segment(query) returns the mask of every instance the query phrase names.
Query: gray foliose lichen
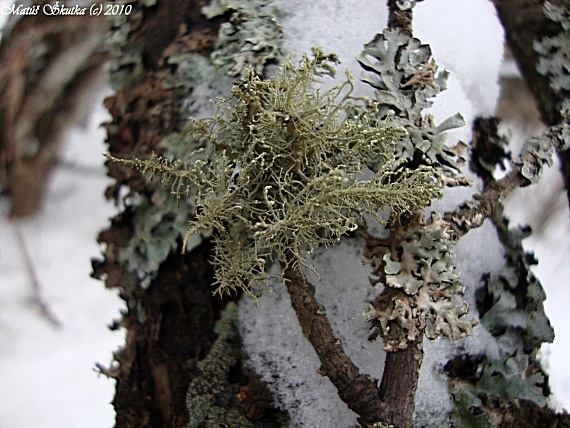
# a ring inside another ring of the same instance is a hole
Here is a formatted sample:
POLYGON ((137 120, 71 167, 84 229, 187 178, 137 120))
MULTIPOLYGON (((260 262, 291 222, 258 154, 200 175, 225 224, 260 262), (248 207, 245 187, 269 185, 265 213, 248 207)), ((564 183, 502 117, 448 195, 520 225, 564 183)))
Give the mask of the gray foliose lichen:
POLYGON ((423 114, 423 110, 432 106, 432 99, 445 89, 449 73, 445 71, 438 72, 438 67, 432 56, 430 46, 411 36, 408 32, 399 30, 385 30, 366 45, 364 51, 356 58, 365 71, 362 80, 370 84, 375 90, 375 97, 378 104, 378 117, 406 129, 408 136, 398 141, 396 148, 396 158, 399 164, 417 164, 428 165, 438 170, 443 185, 470 185, 466 179, 458 176, 466 160, 464 154, 467 145, 460 142, 454 146, 445 145, 447 131, 464 125, 464 121, 460 114, 449 117, 437 126, 433 123, 433 117, 423 114))
POLYGON ((481 324, 496 337, 499 355, 482 355, 462 358, 473 358, 469 376, 450 377, 449 389, 455 402, 455 410, 452 416, 458 426, 493 427, 494 413, 503 411, 510 401, 522 399, 529 400, 541 407, 546 405, 549 392, 546 376, 540 365, 538 353, 542 344, 553 342, 554 332, 544 311, 543 303, 546 297, 543 289, 537 278, 532 274, 531 267, 536 261, 532 254, 525 253, 522 246, 522 240, 531 233, 529 228, 509 228, 505 219, 498 227, 499 236, 506 251, 504 268, 496 276, 485 275, 482 279, 484 286, 478 291, 477 302, 481 317, 481 324))
POLYGON ((157 0, 139 0, 130 4, 139 3, 132 9, 132 13, 125 14, 110 15, 110 29, 108 33, 107 44, 111 56, 110 67, 110 71, 112 78, 110 81, 114 89, 118 91, 128 83, 133 81, 143 75, 143 68, 142 55, 143 47, 141 43, 136 43, 129 39, 130 32, 141 24, 145 9, 154 5, 157 0))
POLYGON ((555 151, 564 151, 570 149, 570 116, 569 112, 570 102, 566 101, 563 106, 562 113, 564 119, 561 124, 549 128, 547 132, 527 139, 524 144, 516 164, 520 169, 521 174, 532 184, 537 183, 540 179, 545 166, 552 166, 553 162, 553 155, 555 151))
POLYGON ((557 35, 544 37, 534 43, 534 49, 540 56, 537 66, 537 71, 541 74, 549 78, 550 84, 553 90, 563 98, 567 98, 570 93, 570 52, 568 48, 570 45, 570 9, 563 4, 558 6, 548 1, 544 2, 544 13, 550 20, 558 25, 560 29, 557 35))
POLYGON ((270 1, 264 0, 215 0, 201 9, 208 19, 228 13, 232 13, 229 21, 221 25, 214 51, 211 55, 212 62, 227 74, 233 76, 243 76, 247 65, 253 68, 257 74, 262 74, 266 64, 279 62, 284 53, 282 45, 283 33, 279 20, 279 13, 270 7, 270 1))
POLYGON ((365 319, 372 322, 373 328, 372 337, 380 335, 384 342, 384 350, 391 352, 407 348, 409 342, 418 341, 423 333, 432 340, 441 335, 453 339, 457 339, 472 334, 472 328, 478 324, 477 320, 463 318, 468 312, 468 303, 456 304, 458 297, 464 293, 455 264, 455 241, 450 239, 446 229, 447 225, 438 215, 434 214, 428 222, 420 221, 397 232, 392 231, 390 250, 385 253, 380 264, 383 268, 382 274, 385 279, 385 289, 367 308, 364 312, 365 319))
MULTIPOLYGON (((396 351, 407 347, 410 342, 417 341, 424 334, 433 339, 441 335, 456 339, 470 334, 477 321, 463 319, 469 310, 466 303, 457 304, 459 296, 464 292, 455 265, 455 240, 449 232, 446 222, 435 214, 426 221, 420 214, 404 228, 392 228, 384 248, 370 259, 385 288, 364 312, 365 319, 372 322, 373 329, 372 337, 381 336, 387 351, 396 351)), ((424 115, 423 110, 431 106, 434 97, 446 88, 447 71, 439 72, 429 46, 412 37, 407 31, 389 29, 376 36, 357 59, 365 71, 363 80, 375 88, 375 97, 378 104, 378 118, 382 121, 396 124, 407 130, 407 136, 395 142, 396 164, 415 168, 427 166, 435 170, 434 176, 442 188, 471 184, 460 174, 466 159, 464 153, 467 146, 460 142, 453 147, 446 144, 446 131, 464 125, 463 118, 457 113, 436 126, 432 116, 424 115)))

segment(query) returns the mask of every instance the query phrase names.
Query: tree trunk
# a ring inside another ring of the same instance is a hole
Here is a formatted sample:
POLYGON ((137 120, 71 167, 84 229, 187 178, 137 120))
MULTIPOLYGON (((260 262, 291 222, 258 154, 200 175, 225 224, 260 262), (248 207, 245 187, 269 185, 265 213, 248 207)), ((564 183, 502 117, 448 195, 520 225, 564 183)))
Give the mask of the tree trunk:
POLYGON ((78 123, 86 113, 94 88, 101 84, 106 56, 103 46, 107 27, 104 18, 85 16, 65 16, 53 17, 40 14, 23 16, 10 28, 6 30, 0 46, 0 188, 4 189, 11 199, 11 217, 22 217, 35 214, 41 206, 43 195, 51 170, 57 161, 58 151, 65 130, 78 123))
MULTIPOLYGON (((155 269, 150 284, 144 283, 131 266, 135 259, 124 256, 125 252, 141 232, 139 223, 144 208, 137 204, 137 196, 150 201, 157 192, 155 186, 127 168, 108 163, 108 173, 116 181, 107 191, 107 197, 124 205, 124 210, 112 220, 111 226, 100 234, 98 241, 106 245, 102 260, 93 260, 93 276, 104 279, 108 288, 117 288, 127 307, 122 318, 113 327, 126 329, 126 344, 115 355, 116 364, 108 368, 100 367, 103 372, 116 380, 116 392, 113 402, 117 427, 186 427, 189 421, 186 397, 189 385, 201 372, 198 362, 206 357, 217 335, 214 331, 214 323, 225 303, 212 295, 213 272, 209 262, 210 246, 207 240, 192 251, 183 255, 181 238, 165 260, 155 269), (124 185, 129 187, 129 197, 118 199, 124 185)), ((128 21, 115 28, 120 31, 128 31, 126 41, 110 53, 115 56, 113 79, 126 76, 126 81, 117 93, 104 101, 113 119, 106 125, 110 155, 122 157, 148 157, 153 151, 160 152, 159 143, 170 134, 181 131, 185 119, 182 105, 189 94, 168 86, 165 82, 173 67, 165 61, 170 55, 209 51, 215 39, 221 20, 206 20, 199 11, 205 2, 188 0, 179 2, 160 2, 148 8, 136 3, 128 21), (125 51, 139 55, 133 63, 124 63, 125 51)), ((248 373, 238 363, 231 379, 240 389, 240 400, 234 393, 220 392, 216 399, 235 407, 234 411, 257 420, 263 419, 266 408, 270 405, 269 394, 253 374, 248 373)), ((154 237, 158 233, 154 228, 150 233, 154 237)))

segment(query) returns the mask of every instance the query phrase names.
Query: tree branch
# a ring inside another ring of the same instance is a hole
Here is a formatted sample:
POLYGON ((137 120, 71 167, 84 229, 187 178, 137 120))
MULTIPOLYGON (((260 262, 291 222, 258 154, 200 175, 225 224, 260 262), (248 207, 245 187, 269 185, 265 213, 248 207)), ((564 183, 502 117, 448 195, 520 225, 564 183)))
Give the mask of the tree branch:
MULTIPOLYGON (((481 226, 487 217, 491 217, 501 205, 502 200, 516 188, 528 186, 534 182, 539 177, 544 164, 551 160, 544 157, 549 149, 548 145, 552 144, 551 150, 566 151, 568 142, 564 140, 563 134, 567 133, 568 124, 552 127, 539 137, 532 137, 542 146, 535 147, 527 141, 528 146, 518 162, 516 162, 512 170, 500 180, 494 180, 487 177, 483 192, 477 195, 471 200, 464 203, 454 211, 446 213, 444 217, 455 234, 455 239, 458 239, 470 230, 481 226)), ((499 140, 499 136, 494 136, 494 140, 499 140)))
MULTIPOLYGON (((556 125, 563 120, 561 109, 563 101, 568 99, 568 91, 563 88, 555 89, 551 75, 539 73, 537 67, 541 58, 535 47, 536 43, 547 37, 554 36, 562 33, 563 29, 555 22, 549 19, 545 13, 545 2, 533 0, 493 0, 499 16, 505 30, 507 40, 523 76, 534 96, 536 104, 544 122, 550 126, 556 125)), ((570 150, 559 150, 558 154, 561 161, 561 167, 570 205, 570 150)), ((549 4, 562 8, 568 8, 568 2, 564 0, 549 0, 549 4)), ((570 66, 566 62, 566 67, 570 66)))
POLYGON ((338 390, 340 398, 355 412, 360 415, 359 422, 364 426, 380 421, 383 410, 380 400, 380 396, 376 387, 378 381, 362 374, 346 354, 340 341, 335 335, 328 319, 322 312, 314 294, 314 286, 307 282, 299 268, 292 267, 295 259, 293 254, 289 252, 287 263, 282 264, 283 274, 286 286, 303 333, 313 346, 321 362, 321 371, 328 377, 338 390))
POLYGON ((340 397, 350 408, 360 416, 359 421, 362 426, 369 426, 377 422, 389 423, 397 427, 411 427, 414 408, 415 395, 423 353, 421 349, 421 338, 415 343, 411 343, 407 349, 388 354, 380 390, 377 387, 377 380, 361 373, 344 351, 342 343, 335 335, 328 319, 315 297, 315 290, 313 285, 307 282, 299 268, 293 267, 294 257, 292 253, 287 253, 288 260, 282 266, 286 286, 303 333, 313 346, 321 362, 321 372, 328 377, 337 389, 340 397))
POLYGON ((388 27, 392 29, 400 29, 406 31, 412 32, 412 6, 406 9, 399 6, 402 2, 399 0, 388 0, 388 9, 389 13, 388 20, 388 27))
POLYGON ((423 360, 423 346, 422 348, 423 334, 416 341, 408 343, 408 348, 394 352, 388 352, 386 358, 381 385, 380 394, 380 398, 385 410, 384 414, 384 418, 397 427, 412 427, 412 422, 415 406, 415 395, 417 390, 421 365, 423 360))
POLYGON ((27 244, 18 223, 18 220, 14 220, 12 223, 28 272, 33 291, 33 301, 39 307, 40 312, 51 325, 57 328, 61 328, 63 324, 55 314, 44 297, 42 291, 41 280, 33 262, 33 260, 27 244))

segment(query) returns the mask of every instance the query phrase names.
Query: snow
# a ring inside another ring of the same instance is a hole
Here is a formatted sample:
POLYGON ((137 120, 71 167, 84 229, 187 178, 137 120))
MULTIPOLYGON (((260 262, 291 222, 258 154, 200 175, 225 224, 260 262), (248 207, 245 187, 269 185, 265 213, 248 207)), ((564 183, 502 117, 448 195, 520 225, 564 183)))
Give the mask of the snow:
MULTIPOLYGON (((437 123, 459 111, 464 116, 467 126, 450 134, 450 142, 470 140, 472 120, 478 115, 488 116, 494 112, 500 88, 499 77, 503 56, 503 31, 492 5, 486 1, 431 0, 417 4, 414 14, 414 35, 432 46, 432 52, 441 68, 451 71, 448 87, 430 110, 437 123)), ((313 350, 309 348, 299 329, 292 330, 279 314, 287 313, 286 320, 294 319, 293 311, 285 306, 289 300, 276 284, 273 289, 280 290, 278 300, 270 295, 261 300, 259 308, 247 302, 240 311, 244 341, 252 365, 271 385, 276 394, 279 405, 292 411, 293 423, 304 426, 330 426, 330 421, 336 421, 335 426, 353 426, 353 414, 338 415, 343 407, 337 396, 321 390, 322 378, 314 372, 319 365, 313 350), (285 381, 296 378, 293 386, 285 381), (305 385, 320 385, 311 389, 305 385)), ((308 52, 313 45, 320 44, 339 55, 343 67, 348 67, 357 75, 358 66, 352 59, 386 22, 385 2, 373 1, 364 3, 325 1, 314 2, 290 1, 280 6, 285 10, 284 24, 287 48, 301 53, 308 52)), ((318 299, 325 308, 337 334, 363 371, 378 378, 382 375, 374 365, 383 366, 382 350, 362 349, 362 328, 353 328, 366 302, 367 274, 352 254, 354 242, 346 240, 338 247, 326 250, 316 264, 317 271, 323 273, 316 285, 318 299)), ((416 402, 416 426, 445 426, 444 415, 451 407, 451 401, 440 369, 450 356, 466 351, 475 354, 483 350, 494 353, 495 342, 484 329, 475 329, 473 337, 453 344, 442 339, 425 343, 425 355, 416 402)), ((467 290, 466 300, 475 308, 474 293, 484 272, 496 272, 501 266, 503 257, 494 228, 487 221, 484 226, 463 238, 457 248, 457 263, 467 290)), ((456 206, 482 187, 476 179, 474 189, 453 189, 431 207, 441 212, 456 206)), ((553 347, 548 348, 553 387, 557 400, 563 400, 569 384, 562 371, 554 373, 554 362, 568 354, 562 352, 553 357, 553 347)), ((549 284, 546 277, 543 282, 549 294, 562 291, 556 282, 549 284)), ((563 321, 553 321, 557 333, 562 329, 563 321)), ((547 312, 553 320, 567 315, 547 312)), ((527 212, 526 205, 518 205, 518 211, 527 212)), ((358 90, 366 95, 366 87, 362 86, 358 90)), ((544 253, 546 262, 553 257, 544 253)))
MULTIPOLYGON (((477 114, 489 115, 493 114, 499 91, 498 73, 503 55, 503 30, 491 2, 484 0, 429 0, 418 4, 414 9, 413 25, 414 29, 414 36, 431 45, 434 56, 442 68, 448 69, 458 82, 477 114)), ((463 112, 457 105, 457 97, 453 96, 450 105, 438 98, 438 108, 443 108, 442 103, 448 110, 444 113, 446 117, 458 111, 463 112)))
POLYGON ((94 371, 96 362, 109 365, 113 353, 124 340, 123 333, 109 331, 107 325, 119 316, 121 302, 115 293, 105 289, 102 283, 90 278, 90 259, 99 255, 100 250, 95 240, 98 231, 105 228, 115 209, 104 200, 103 193, 109 181, 105 176, 102 159, 104 132, 98 125, 106 119, 100 96, 98 106, 87 127, 70 132, 64 152, 65 159, 52 176, 41 213, 31 219, 17 222, 7 220, 8 205, 5 199, 1 201, 0 238, 0 362, 2 381, 0 385, 0 427, 98 427, 113 426, 114 410, 110 404, 114 393, 114 383, 94 371), (41 296, 61 325, 56 326, 40 313, 25 258, 20 246, 18 233, 25 243, 39 283, 41 296))
MULTIPOLYGON (((285 287, 279 283, 273 283, 272 287, 276 295, 268 295, 259 300, 257 307, 252 300, 247 299, 240 303, 240 330, 249 358, 248 364, 257 369, 274 392, 280 407, 288 409, 294 422, 306 426, 327 428, 332 426, 347 427, 357 427, 356 415, 339 399, 337 391, 328 379, 317 373, 320 363, 314 350, 302 333, 285 287)), ((317 249, 308 260, 320 274, 320 280, 308 271, 306 276, 316 287, 316 298, 325 309, 335 333, 342 341, 345 351, 361 371, 377 379, 381 378, 385 355, 380 341, 372 342, 367 341, 370 332, 362 314, 366 301, 372 299, 374 289, 369 285, 370 268, 362 265, 363 240, 345 239, 342 244, 325 250, 317 249)))
MULTIPOLYGON (((0 371, 0 427, 104 427, 113 425, 113 383, 94 372, 95 363, 109 364, 112 353, 123 342, 123 333, 109 331, 107 325, 120 314, 121 301, 100 282, 90 279, 90 259, 101 252, 95 241, 97 232, 106 226, 115 209, 102 197, 107 182, 102 165, 104 132, 98 126, 106 117, 99 100, 87 127, 71 132, 64 153, 66 161, 53 175, 42 212, 30 220, 14 223, 7 220, 8 202, 0 200, 0 371), (56 328, 41 314, 33 299, 33 290, 24 255, 18 244, 18 232, 26 244, 40 283, 42 296, 62 325, 56 328)), ((501 64, 503 35, 492 6, 485 0, 434 0, 418 3, 414 16, 415 35, 431 45, 437 62, 452 72, 448 90, 431 110, 438 122, 459 111, 468 123, 477 114, 492 114, 498 94, 497 78, 501 64)), ((274 283, 275 295, 266 295, 257 306, 246 300, 239 311, 250 363, 268 379, 280 403, 291 410, 295 420, 309 426, 356 426, 356 416, 339 400, 330 382, 316 373, 319 365, 314 351, 301 334, 284 287, 274 283)), ((565 285, 569 274, 570 222, 564 198, 545 201, 546 187, 558 186, 559 172, 551 168, 548 181, 535 187, 534 193, 510 204, 508 212, 516 222, 532 222, 528 200, 538 200, 537 206, 560 205, 551 221, 525 244, 536 252, 540 264, 535 270, 547 291, 546 309, 557 335, 554 344, 544 349, 556 403, 570 410, 570 375, 566 362, 570 349, 569 315, 565 285)), ((387 17, 384 0, 357 1, 325 0, 310 2, 299 0, 279 0, 274 2, 283 9, 287 49, 303 54, 318 43, 340 55, 343 67, 350 67, 357 78, 360 72, 354 57, 373 36, 384 27, 387 17)), ((342 246, 320 251, 317 269, 323 274, 316 295, 331 316, 334 329, 363 371, 379 379, 384 358, 380 342, 366 342, 367 331, 360 313, 373 290, 367 283, 368 268, 359 264, 361 243, 346 239, 342 246)), ((435 423, 435 415, 450 407, 438 369, 451 351, 442 339, 425 345, 426 354, 417 400, 419 417, 435 423)), ((488 250, 496 247, 496 237, 488 224, 464 238, 457 248, 459 268, 471 292, 481 272, 496 269, 501 254, 488 250)), ((483 330, 475 328, 475 336, 460 345, 471 351, 486 342, 483 330)), ((470 126, 452 135, 452 139, 469 140, 470 126)), ((458 191, 443 204, 453 204, 469 195, 458 191)))

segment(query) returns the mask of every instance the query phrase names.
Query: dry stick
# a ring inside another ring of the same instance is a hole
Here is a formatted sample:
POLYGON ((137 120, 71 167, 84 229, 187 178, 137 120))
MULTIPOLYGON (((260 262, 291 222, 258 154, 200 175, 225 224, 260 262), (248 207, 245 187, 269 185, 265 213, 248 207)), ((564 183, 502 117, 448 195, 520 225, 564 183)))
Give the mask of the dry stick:
POLYGON ((487 217, 493 216, 491 215, 500 208, 501 202, 508 194, 515 189, 529 184, 527 180, 520 174, 519 170, 515 169, 501 179, 489 181, 481 194, 475 196, 476 204, 474 207, 472 203, 465 203, 454 211, 446 213, 444 217, 455 234, 454 238, 458 239, 474 228, 481 227, 487 217))
POLYGON ((314 286, 307 282, 303 274, 297 266, 293 255, 290 251, 286 254, 287 262, 282 264, 283 274, 286 286, 303 333, 313 346, 321 362, 320 372, 328 377, 337 389, 340 397, 348 406, 352 410, 360 416, 359 421, 362 426, 367 426, 380 421, 384 421, 385 408, 382 404, 378 390, 376 386, 377 381, 366 375, 361 374, 359 370, 345 353, 341 342, 337 339, 325 314, 320 310, 320 306, 315 297, 314 286))
POLYGON ((385 410, 383 416, 384 420, 388 421, 396 427, 400 427, 405 428, 412 427, 412 420, 415 407, 415 395, 417 390, 421 365, 423 358, 423 349, 422 347, 423 335, 419 335, 421 336, 413 342, 408 342, 408 347, 394 352, 387 352, 380 391, 380 397, 385 410))
MULTIPOLYGON (((454 211, 446 213, 444 216, 457 240, 471 229, 481 226, 486 218, 491 217, 496 211, 501 209, 501 201, 516 188, 528 186, 533 183, 532 179, 523 175, 523 171, 525 167, 534 174, 538 176, 547 161, 531 151, 526 151, 520 160, 515 163, 513 169, 500 180, 486 179, 484 188, 482 192, 474 196, 472 200, 465 203, 454 211)), ((562 125, 552 127, 540 137, 550 141, 556 151, 566 150, 567 142, 564 138, 567 132, 570 118, 566 118, 562 125)))
POLYGON ((36 270, 29 250, 25 240, 17 222, 15 219, 12 223, 14 228, 21 251, 23 255, 32 286, 33 292, 33 301, 38 307, 41 313, 48 321, 52 325, 57 328, 61 328, 63 324, 61 322, 51 309, 43 297, 41 289, 41 282, 36 270))
POLYGON ((340 397, 359 417, 359 423, 363 426, 369 426, 376 422, 388 423, 399 428, 411 427, 420 368, 423 356, 421 345, 422 338, 409 344, 408 348, 387 355, 380 392, 377 387, 377 380, 361 373, 344 351, 341 341, 335 336, 328 319, 322 312, 321 307, 316 299, 314 286, 307 281, 299 268, 295 266, 294 256, 290 251, 287 255, 287 263, 282 264, 285 283, 304 335, 311 343, 321 362, 320 372, 328 377, 337 389, 340 397))

